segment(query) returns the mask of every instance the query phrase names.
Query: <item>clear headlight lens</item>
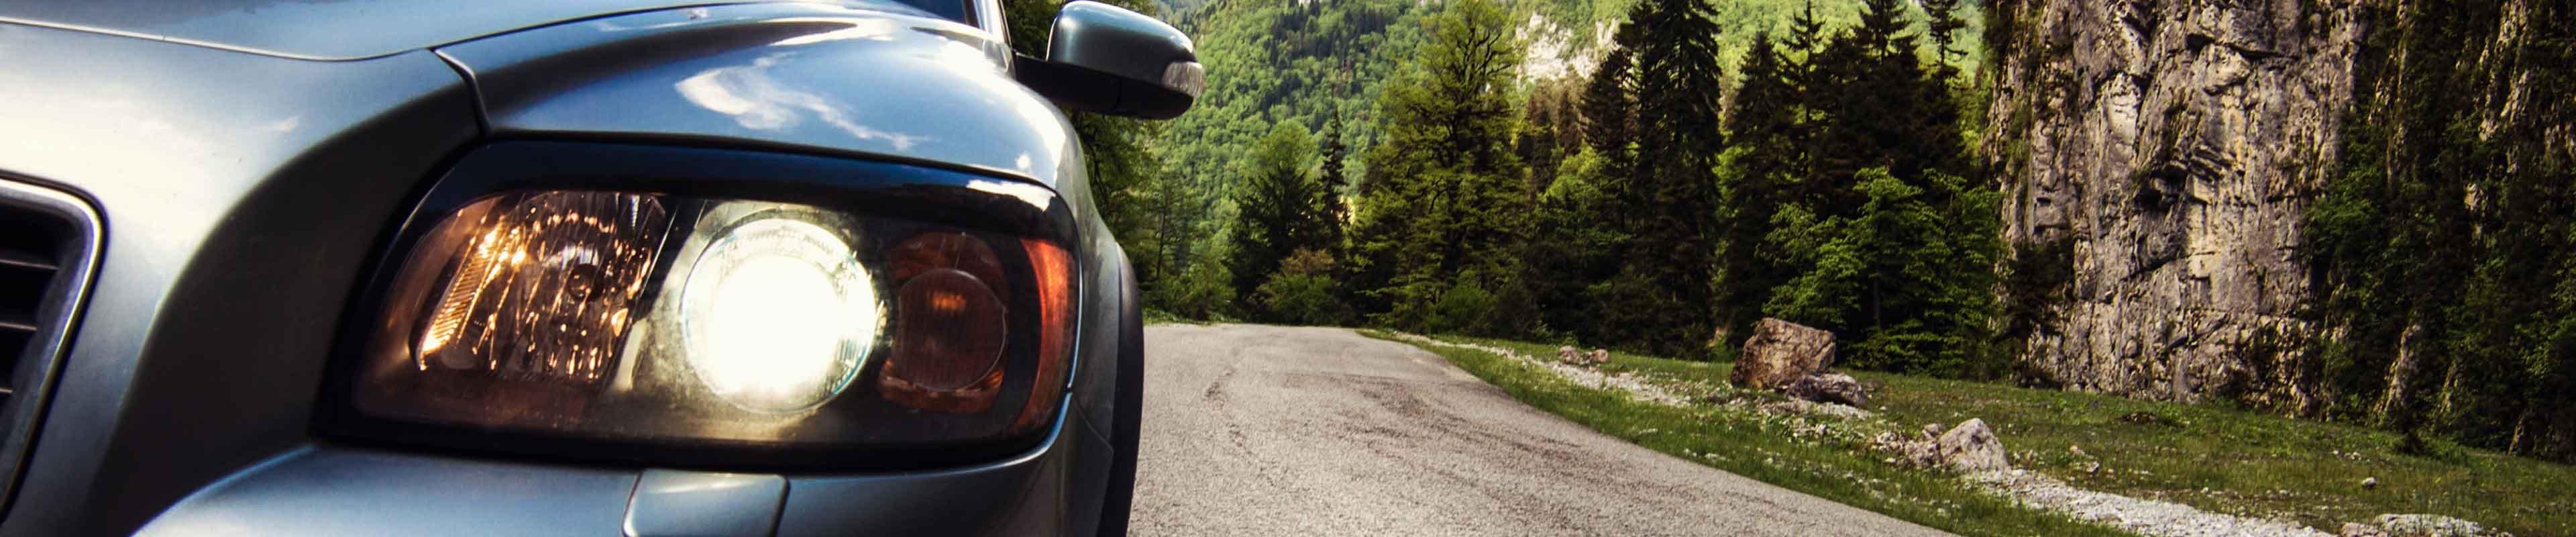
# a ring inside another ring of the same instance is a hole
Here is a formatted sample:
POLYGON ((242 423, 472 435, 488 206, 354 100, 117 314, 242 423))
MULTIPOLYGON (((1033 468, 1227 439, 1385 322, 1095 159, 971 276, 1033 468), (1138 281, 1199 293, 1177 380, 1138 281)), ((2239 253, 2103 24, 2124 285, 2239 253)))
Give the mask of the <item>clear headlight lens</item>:
POLYGON ((733 226, 700 255, 683 291, 681 316, 688 364, 708 390, 727 402, 755 412, 779 413, 807 410, 839 394, 864 363, 883 323, 872 278, 858 263, 845 243, 820 226, 792 218, 761 218, 733 226))
POLYGON ((599 439, 777 446, 948 444, 1010 438, 1049 423, 1058 409, 1070 354, 1073 292, 1072 261, 1053 241, 845 213, 815 206, 592 191, 543 191, 489 196, 454 212, 414 244, 386 294, 383 316, 350 381, 350 408, 369 419, 599 439))
POLYGON ((420 331, 419 368, 474 369, 530 378, 552 378, 579 385, 599 382, 629 319, 629 314, 657 257, 669 220, 659 201, 649 197, 625 194, 548 192, 482 202, 457 216, 471 222, 467 245, 441 267, 449 273, 420 331))

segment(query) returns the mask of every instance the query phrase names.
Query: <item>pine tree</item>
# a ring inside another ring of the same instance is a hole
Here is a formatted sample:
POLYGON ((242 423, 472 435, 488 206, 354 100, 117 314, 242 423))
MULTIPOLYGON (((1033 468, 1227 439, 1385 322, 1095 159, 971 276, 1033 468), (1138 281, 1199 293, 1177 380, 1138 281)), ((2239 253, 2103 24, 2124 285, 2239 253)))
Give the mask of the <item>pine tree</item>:
POLYGON ((1511 103, 1505 93, 1523 54, 1506 13, 1488 0, 1462 0, 1446 4, 1426 25, 1430 38, 1401 80, 1380 95, 1378 119, 1386 140, 1366 155, 1371 174, 1381 174, 1386 185, 1372 188, 1362 197, 1362 219, 1356 239, 1355 282, 1370 285, 1365 292, 1387 309, 1375 313, 1378 322, 1409 328, 1425 327, 1443 296, 1452 292, 1453 282, 1476 282, 1509 277, 1515 250, 1524 232, 1527 201, 1516 155, 1510 149, 1513 119, 1511 103))
POLYGON ((1610 179, 1611 172, 1598 152, 1587 149, 1565 158, 1548 190, 1540 195, 1531 223, 1532 231, 1522 256, 1529 271, 1525 279, 1544 324, 1582 341, 1625 344, 1610 337, 1600 320, 1605 312, 1623 306, 1592 300, 1588 289, 1617 275, 1619 250, 1627 236, 1609 213, 1614 201, 1600 185, 1610 179))
MULTIPOLYGON (((1762 317, 1762 307, 1771 290, 1791 275, 1767 249, 1764 239, 1780 206, 1799 202, 1793 189, 1801 175, 1797 164, 1803 157, 1804 146, 1797 139, 1802 98, 1796 88, 1796 66, 1781 53, 1768 34, 1761 34, 1747 52, 1728 125, 1732 143, 1720 193, 1715 251, 1714 302, 1719 330, 1738 336, 1762 317)), ((1736 341, 1721 341, 1721 348, 1731 348, 1736 341)))
POLYGON ((1623 255, 1626 268, 1602 298, 1624 304, 1620 314, 1603 320, 1621 326, 1639 348, 1674 356, 1698 354, 1712 327, 1709 281, 1718 187, 1714 171, 1722 144, 1720 97, 1724 88, 1714 8, 1704 0, 1640 2, 1630 12, 1636 73, 1633 87, 1637 143, 1631 184, 1612 189, 1621 213, 1633 219, 1633 237, 1623 255))
POLYGON ((1314 202, 1321 197, 1317 183, 1306 173, 1308 163, 1312 158, 1313 142, 1304 127, 1290 121, 1278 124, 1263 138, 1240 167, 1245 187, 1237 194, 1237 218, 1233 227, 1232 248, 1227 262, 1238 303, 1251 303, 1258 286, 1278 270, 1280 263, 1298 249, 1319 249, 1325 244, 1329 227, 1314 202))
POLYGON ((1343 141, 1343 129, 1338 119, 1328 124, 1322 151, 1322 158, 1317 177, 1319 187, 1317 192, 1319 211, 1329 228, 1328 238, 1326 242, 1327 252, 1338 252, 1342 249, 1351 212, 1344 197, 1349 186, 1344 162, 1349 149, 1343 141))
POLYGON ((1860 194, 1867 201, 1849 217, 1821 215, 1796 206, 1783 208, 1769 238, 1780 251, 1795 253, 1788 261, 1806 269, 1775 290, 1766 308, 1772 315, 1817 324, 1855 341, 1845 358, 1854 367, 1946 376, 1964 375, 1990 352, 1985 346, 1994 309, 1992 267, 2001 249, 1995 212, 2000 194, 1942 174, 1912 181, 1896 178, 1882 168, 1871 168, 1855 177, 1860 194))
MULTIPOLYGON (((1865 0, 1859 21, 1847 34, 1831 34, 1813 19, 1812 6, 1791 22, 1795 31, 1776 44, 1760 38, 1748 53, 1730 127, 1735 139, 1729 153, 1717 287, 1727 322, 1741 324, 1757 318, 1754 311, 1832 330, 1850 343, 1846 360, 1854 366, 1950 376, 1991 374, 1996 353, 1990 348, 1999 241, 1996 191, 1962 180, 1965 146, 1948 68, 1926 67, 1901 0, 1865 0)), ((1935 28, 1955 31, 1954 3, 1934 0, 1935 28)), ((1940 34, 1936 46, 1948 48, 1948 34, 1940 34)))
MULTIPOLYGON (((1919 37, 1911 33, 1904 0, 1865 0, 1857 23, 1849 33, 1826 39, 1808 63, 1812 70, 1804 92, 1814 100, 1816 113, 1808 146, 1814 148, 1810 178, 1845 184, 1862 169, 1885 166, 1896 177, 1919 181, 1933 174, 1968 175, 1959 109, 1949 83, 1952 71, 1927 67, 1919 55, 1919 37)), ((1823 208, 1854 208, 1867 200, 1848 188, 1823 188, 1818 191, 1823 208)))
POLYGON ((1940 69, 1950 69, 1948 64, 1966 52, 1954 48, 1955 40, 1955 33, 1968 27, 1966 22, 1959 17, 1960 0, 1918 0, 1928 16, 1926 36, 1934 43, 1936 56, 1941 63, 1940 69))
POLYGON ((1778 66, 1794 97, 1792 101, 1795 117, 1786 137, 1800 150, 1801 157, 1792 162, 1794 175, 1804 198, 1813 201, 1827 199, 1822 187, 1840 183, 1839 179, 1828 181, 1820 171, 1816 149, 1824 137, 1821 132, 1827 122, 1822 114, 1840 99, 1840 87, 1818 64, 1837 58, 1825 50, 1837 39, 1816 15, 1813 0, 1808 0, 1791 21, 1791 31, 1780 41, 1778 66))
MULTIPOLYGON (((1635 138, 1635 106, 1630 87, 1636 73, 1627 47, 1621 46, 1611 50, 1588 80, 1581 98, 1582 137, 1587 145, 1618 178, 1626 177, 1633 161, 1632 148, 1635 138)), ((1622 23, 1620 33, 1628 34, 1633 23, 1622 23)), ((1598 185, 1607 188, 1617 188, 1611 185, 1598 185)))
POLYGON ((1554 179, 1555 163, 1559 160, 1560 148, 1555 145, 1559 137, 1555 131, 1554 110, 1548 100, 1547 86, 1543 83, 1532 91, 1523 107, 1522 130, 1516 138, 1516 152, 1524 167, 1525 191, 1535 194, 1544 191, 1554 179))

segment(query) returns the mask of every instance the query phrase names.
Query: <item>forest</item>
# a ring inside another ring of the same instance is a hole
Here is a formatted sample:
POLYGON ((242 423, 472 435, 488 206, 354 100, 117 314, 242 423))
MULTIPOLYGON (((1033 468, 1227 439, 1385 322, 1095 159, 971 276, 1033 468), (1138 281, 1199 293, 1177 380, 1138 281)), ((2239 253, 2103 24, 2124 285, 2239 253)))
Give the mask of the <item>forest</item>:
MULTIPOLYGON (((1606 59, 1585 76, 1527 76, 1518 15, 1500 3, 1458 1, 1421 14, 1362 1, 1344 11, 1280 11, 1218 22, 1314 31, 1260 31, 1252 50, 1306 52, 1281 72, 1257 72, 1213 85, 1209 107, 1163 129, 1198 130, 1191 139, 1215 138, 1217 129, 1258 129, 1239 147, 1178 143, 1161 158, 1178 178, 1136 236, 1156 308, 1184 317, 1318 324, 1370 324, 1424 331, 1562 339, 1670 355, 1712 357, 1727 350, 1728 335, 1764 316, 1792 317, 1850 335, 1854 365, 1953 376, 1992 375, 2001 369, 1984 328, 1993 315, 1994 195, 1969 181, 1964 105, 1967 11, 1958 2, 1856 2, 1835 22, 1810 3, 1782 11, 1780 29, 1728 30, 1712 2, 1639 2, 1614 16, 1606 59), (1251 89, 1285 94, 1312 83, 1371 100, 1273 105, 1269 121, 1193 122, 1223 112, 1251 89), (1378 44, 1346 33, 1416 42, 1405 55, 1349 54, 1378 44), (1187 178, 1218 175, 1228 188, 1190 201, 1187 178), (1352 56, 1342 68, 1304 69, 1300 63, 1352 56)), ((1210 42, 1212 68, 1223 68, 1226 41, 1210 42)))
MULTIPOLYGON (((1753 322, 1771 316, 1835 331, 1844 367, 1948 378, 2034 383, 2021 359, 2028 334, 2047 330, 2070 293, 2067 242, 2012 243, 2001 230, 2006 156, 1977 147, 2015 147, 2012 129, 1985 126, 1995 80, 1986 65, 2034 53, 2008 47, 2029 24, 2016 2, 1912 1, 1319 0, 1294 2, 1213 1, 1130 5, 1162 14, 1198 39, 1211 84, 1196 110, 1166 125, 1078 116, 1101 207, 1141 275, 1149 308, 1164 318, 1375 327, 1561 342, 1682 358, 1728 360, 1753 322), (1557 28, 1584 61, 1537 57, 1532 34, 1557 28)), ((2564 139, 2570 107, 2555 104, 2500 128, 2478 122, 2505 73, 2537 73, 2529 103, 2566 102, 2566 69, 2531 68, 2576 60, 2564 25, 2543 25, 2504 68, 2450 56, 2495 39, 2496 12, 2392 1, 2363 9, 2376 30, 2362 43, 2340 160, 2308 209, 2303 254, 2313 284, 2299 321, 2316 328, 2243 351, 2243 378, 2211 401, 2278 413, 2371 424, 2435 439, 2562 460, 2576 456, 2576 256, 2564 139), (2321 405, 2269 406, 2261 392, 2321 393, 2321 405)), ((2572 14, 2561 3, 2540 2, 2541 19, 2572 14)))

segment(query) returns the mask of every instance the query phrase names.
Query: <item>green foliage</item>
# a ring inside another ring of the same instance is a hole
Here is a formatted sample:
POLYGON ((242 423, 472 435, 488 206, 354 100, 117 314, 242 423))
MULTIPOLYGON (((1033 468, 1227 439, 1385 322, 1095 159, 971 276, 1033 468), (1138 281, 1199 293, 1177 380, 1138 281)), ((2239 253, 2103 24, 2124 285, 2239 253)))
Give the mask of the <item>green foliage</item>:
POLYGON ((1619 342, 1613 335, 1604 333, 1608 323, 1598 322, 1604 310, 1617 309, 1616 303, 1593 300, 1588 287, 1618 274, 1617 252, 1627 239, 1626 231, 1606 216, 1614 200, 1599 186, 1609 179, 1610 170, 1597 151, 1584 150, 1564 159, 1548 189, 1539 196, 1530 238, 1522 249, 1527 286, 1544 325, 1567 332, 1582 341, 1619 342))
MULTIPOLYGON (((1208 3, 1183 25, 1202 35, 1201 59, 1217 74, 1199 107, 1164 131, 1171 170, 1179 195, 1232 199, 1228 268, 1237 303, 1256 316, 1285 313, 1282 300, 1334 282, 1345 305, 1375 324, 1493 334, 1565 333, 1606 345, 1679 355, 1700 353, 1713 328, 1743 326, 1767 313, 1817 316, 1799 321, 1850 328, 1868 365, 1988 376, 1995 354, 1977 331, 1988 329, 1996 247, 1962 238, 1976 229, 1993 230, 1992 193, 1960 186, 1964 144, 1949 80, 1975 61, 1975 7, 1940 1, 1917 8, 1893 0, 1799 1, 1539 2, 1353 0, 1294 4, 1208 3), (1533 9, 1571 29, 1573 14, 1625 15, 1605 64, 1584 80, 1519 78, 1523 52, 1515 30, 1533 9), (1300 248, 1342 253, 1330 278, 1309 279, 1276 268, 1300 248), (1327 132, 1322 166, 1296 134, 1317 126, 1327 132), (1314 221, 1351 223, 1348 234, 1295 238, 1314 221), (1866 167, 1894 170, 1869 191, 1853 179, 1866 167), (1346 172, 1333 141, 1364 149, 1346 172), (1347 219, 1332 216, 1345 195, 1358 200, 1347 219)), ((1160 257, 1186 261, 1215 246, 1183 242, 1160 257)), ((1206 203, 1198 211, 1147 212, 1148 219, 1222 211, 1206 203)), ((1172 263, 1168 273, 1203 274, 1186 263, 1172 263)))
POLYGON ((1624 344, 1669 354, 1697 352, 1711 328, 1708 285, 1718 197, 1714 168, 1724 142, 1720 126, 1724 73, 1713 6, 1703 0, 1635 3, 1614 39, 1619 47, 1586 86, 1584 99, 1595 152, 1607 157, 1612 171, 1599 186, 1610 194, 1609 212, 1626 217, 1627 238, 1619 247, 1622 283, 1606 287, 1594 300, 1623 300, 1632 295, 1653 300, 1620 302, 1593 332, 1624 344))
POLYGON ((1773 315, 1825 327, 1856 341, 1846 363, 1862 368, 1953 376, 1998 376, 2004 368, 1989 347, 1989 321, 1993 314, 1993 268, 2000 250, 1995 212, 1999 195, 1991 190, 1967 188, 1961 179, 1936 174, 1916 186, 1876 168, 1859 173, 1857 190, 1868 200, 1853 217, 1820 216, 1795 206, 1781 210, 1771 238, 1780 251, 1791 252, 1790 264, 1807 269, 1775 291, 1767 308, 1773 315))
MULTIPOLYGON (((1824 181, 1805 181, 1810 130, 1800 122, 1809 113, 1802 88, 1808 68, 1788 57, 1766 35, 1757 37, 1741 71, 1743 81, 1734 96, 1733 113, 1728 119, 1733 145, 1722 158, 1716 226, 1713 281, 1716 322, 1727 333, 1740 333, 1760 320, 1769 292, 1795 275, 1766 240, 1778 211, 1801 197, 1801 189, 1822 189, 1824 181)), ((1741 338, 1711 342, 1721 348, 1739 347, 1741 338)))
POLYGON ((1471 327, 1477 325, 1486 312, 1494 308, 1498 302, 1495 296, 1471 280, 1460 278, 1441 293, 1422 324, 1424 331, 1436 333, 1465 333, 1471 327))
MULTIPOLYGON (((1997 339, 2007 342, 2027 342, 2036 332, 2056 324, 2057 309, 2071 298, 2074 275, 2074 237, 2068 236, 2052 240, 2015 245, 2002 273, 2003 330, 1997 339)), ((2023 379, 2026 383, 2043 379, 2023 379)))
POLYGON ((1174 180, 1226 191, 1231 163, 1275 124, 1293 123, 1337 137, 1349 147, 1368 148, 1381 142, 1374 104, 1382 90, 1397 78, 1399 63, 1413 55, 1425 38, 1419 22, 1426 8, 1411 0, 1340 0, 1315 2, 1226 2, 1204 5, 1186 19, 1174 21, 1199 44, 1196 53, 1209 74, 1204 91, 1190 111, 1168 123, 1158 137, 1174 180))
POLYGON ((1571 78, 1550 78, 1537 81, 1529 90, 1523 107, 1522 130, 1516 135, 1515 152, 1524 167, 1525 190, 1533 194, 1546 192, 1554 181, 1564 159, 1582 148, 1582 129, 1579 116, 1582 80, 1571 78))
MULTIPOLYGON (((1959 114, 1950 94, 1948 70, 1928 69, 1917 55, 1921 47, 1917 34, 1909 33, 1902 0, 1865 0, 1859 23, 1847 34, 1826 41, 1808 60, 1812 73, 1804 87, 1814 101, 1818 136, 1814 139, 1817 176, 1828 178, 1849 177, 1865 168, 1886 167, 1898 177, 1921 177, 1924 171, 1936 170, 1956 175, 1962 172, 1965 145, 1958 124, 1959 114)), ((1860 200, 1846 196, 1839 204, 1854 205, 1860 200)))
MULTIPOLYGON (((1869 0, 1850 33, 1834 34, 1808 10, 1790 19, 1793 31, 1775 42, 1769 35, 1756 36, 1745 61, 1729 125, 1735 137, 1717 164, 1717 206, 1711 228, 1715 271, 1707 276, 1722 334, 1740 334, 1761 316, 1778 317, 1835 331, 1849 343, 1846 362, 1858 367, 1953 376, 1999 377, 2008 369, 2005 355, 1993 343, 2000 193, 1959 178, 1966 173, 1958 107, 1950 83, 1957 72, 1923 60, 1900 1, 1869 0)), ((1946 16, 1930 26, 1954 32, 1965 24, 1946 16)), ((1955 7, 1934 3, 1935 13, 1956 14, 1955 7)))
POLYGON ((1318 188, 1316 192, 1325 222, 1332 230, 1327 243, 1338 251, 1345 237, 1345 227, 1350 217, 1350 209, 1346 200, 1349 183, 1345 164, 1349 149, 1342 139, 1343 128, 1337 120, 1328 127, 1323 147, 1322 160, 1317 173, 1318 188))
POLYGON ((1219 320, 1231 318, 1236 310, 1235 303, 1236 294, 1231 284, 1232 276, 1223 263, 1219 262, 1212 249, 1203 249, 1203 257, 1187 264, 1186 269, 1172 276, 1162 285, 1147 289, 1146 301, 1159 309, 1184 318, 1200 320, 1219 320))
POLYGON ((1324 190, 1308 170, 1314 157, 1314 142, 1303 126, 1283 122, 1262 139, 1241 164, 1238 174, 1246 184, 1237 194, 1237 209, 1228 264, 1238 296, 1249 300, 1267 277, 1280 269, 1281 262, 1298 250, 1329 250, 1339 238, 1337 222, 1331 220, 1324 190))
POLYGON ((1423 24, 1430 39, 1396 84, 1380 95, 1377 118, 1387 139, 1366 154, 1370 180, 1363 185, 1360 214, 1353 241, 1356 263, 1349 282, 1368 296, 1361 303, 1377 322, 1416 329, 1433 321, 1435 302, 1452 287, 1448 281, 1468 275, 1506 275, 1514 264, 1511 256, 1524 231, 1520 218, 1530 203, 1517 157, 1510 149, 1514 123, 1513 106, 1503 90, 1514 76, 1522 53, 1505 12, 1486 0, 1465 0, 1444 4, 1440 13, 1423 24))
POLYGON ((2576 61, 2576 28, 2530 21, 2513 40, 2500 33, 2511 20, 2562 21, 2576 15, 2569 2, 2531 2, 2527 14, 2511 15, 2498 3, 2439 4, 2402 2, 2363 11, 2373 32, 2355 57, 2356 103, 2344 125, 2342 161, 2308 214, 2306 251, 2315 273, 2313 318, 2330 333, 2307 348, 2313 388, 2328 394, 2325 415, 2377 422, 2412 437, 2435 432, 2467 443, 2562 460, 2576 460, 2576 344, 2568 329, 2576 323, 2576 236, 2568 216, 2576 213, 2576 181, 2572 181, 2566 126, 2576 123, 2576 92, 2564 67, 2576 61), (2508 92, 2519 105, 2497 105, 2508 92))
POLYGON ((1281 265, 1257 290, 1257 301, 1274 321, 1302 325, 1332 325, 1346 322, 1350 314, 1340 299, 1338 284, 1334 281, 1335 261, 1328 252, 1312 249, 1300 249, 1291 254, 1281 265))

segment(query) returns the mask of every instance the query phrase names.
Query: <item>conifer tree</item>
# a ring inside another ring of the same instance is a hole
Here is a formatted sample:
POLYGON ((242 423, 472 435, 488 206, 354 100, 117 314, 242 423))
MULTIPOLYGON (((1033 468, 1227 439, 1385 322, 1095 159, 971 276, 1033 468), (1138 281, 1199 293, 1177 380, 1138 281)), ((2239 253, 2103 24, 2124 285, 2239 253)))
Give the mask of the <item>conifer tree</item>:
MULTIPOLYGON (((1714 303, 1720 330, 1737 337, 1759 319, 1769 291, 1790 276, 1764 244, 1773 216, 1782 205, 1797 202, 1793 188, 1800 178, 1796 163, 1803 158, 1804 146, 1796 140, 1802 103, 1796 87, 1794 64, 1782 54, 1768 34, 1761 34, 1747 52, 1728 124, 1732 144, 1720 194, 1715 250, 1714 303)), ((1734 341, 1722 341, 1721 347, 1731 347, 1734 341)))
POLYGON ((1606 310, 1623 306, 1593 301, 1588 289, 1617 275, 1619 248, 1625 243, 1626 233, 1607 213, 1614 201, 1600 185, 1609 180, 1611 172, 1596 150, 1585 149, 1567 157, 1555 175, 1557 179, 1539 196, 1523 258, 1530 271, 1527 281, 1545 325, 1582 341, 1615 343, 1600 321, 1606 310))
POLYGON ((1430 38, 1401 81, 1380 95, 1378 119, 1386 140, 1367 154, 1371 174, 1381 174, 1387 184, 1364 194, 1362 221, 1355 241, 1357 269, 1371 287, 1366 291, 1387 308, 1376 316, 1380 322, 1418 330, 1433 318, 1435 304, 1455 292, 1453 282, 1482 282, 1510 277, 1513 255, 1524 230, 1527 200, 1517 158, 1510 146, 1514 115, 1506 91, 1523 54, 1506 13, 1488 0, 1462 0, 1448 3, 1425 25, 1430 38))
POLYGON ((1322 197, 1317 182, 1310 178, 1306 168, 1313 157, 1313 141, 1303 125, 1285 121, 1273 127, 1240 166, 1244 184, 1236 198, 1237 216, 1233 229, 1232 248, 1227 262, 1238 303, 1251 304, 1256 288, 1278 270, 1280 263, 1299 249, 1318 249, 1325 245, 1330 230, 1325 216, 1314 202, 1322 197))
POLYGON ((1963 376, 1988 352, 1986 331, 1993 312, 1993 264, 2001 250, 1995 211, 2000 194, 1943 174, 1910 181, 1894 177, 1881 167, 1860 171, 1855 188, 1866 202, 1849 216, 1822 215, 1799 206, 1783 207, 1767 240, 1792 256, 1788 262, 1806 269, 1773 291, 1766 309, 1773 315, 1830 329, 1854 343, 1844 358, 1854 367, 1946 376, 1963 376))
POLYGON ((1329 231, 1325 245, 1328 252, 1339 252, 1345 239, 1350 211, 1344 196, 1349 186, 1344 162, 1349 149, 1343 140, 1343 129, 1338 119, 1328 123, 1322 150, 1322 159, 1318 169, 1317 204, 1329 231))
POLYGON ((1559 139, 1554 118, 1557 111, 1550 107, 1548 86, 1543 83, 1532 91, 1524 105, 1521 131, 1516 138, 1516 150, 1520 161, 1524 164, 1525 190, 1534 195, 1545 190, 1554 177, 1561 150, 1556 144, 1559 139))
MULTIPOLYGON (((1584 142, 1617 177, 1626 178, 1632 159, 1631 149, 1634 142, 1635 120, 1634 101, 1630 89, 1635 73, 1630 51, 1622 45, 1611 50, 1588 80, 1581 98, 1581 123, 1584 142)), ((1629 34, 1632 23, 1622 23, 1620 34, 1629 34)), ((1608 188, 1613 185, 1595 185, 1608 188)))
POLYGON ((1630 12, 1636 70, 1633 88, 1637 145, 1630 184, 1612 190, 1620 214, 1631 221, 1632 236, 1622 257, 1626 267, 1600 299, 1622 304, 1618 314, 1603 320, 1618 325, 1639 348, 1674 356, 1697 354, 1710 332, 1710 270, 1718 188, 1714 171, 1722 144, 1720 99, 1723 85, 1714 7, 1704 0, 1640 1, 1630 12))
POLYGON ((1961 0, 1919 0, 1927 15, 1927 37, 1933 42, 1936 56, 1942 64, 1939 69, 1949 69, 1948 63, 1966 52, 1954 48, 1955 40, 1955 33, 1968 27, 1966 22, 1959 17, 1958 10, 1961 6, 1961 0))
MULTIPOLYGON (((1750 323, 1759 312, 1833 330, 1847 342, 1848 363, 1861 367, 1951 376, 1992 373, 1993 265, 1999 254, 1997 192, 1963 179, 1964 144, 1949 80, 1956 72, 1925 65, 1901 0, 1865 0, 1859 21, 1848 33, 1832 34, 1813 19, 1812 6, 1791 22, 1795 31, 1777 42, 1759 38, 1747 55, 1730 126, 1733 136, 1721 219, 1726 230, 1716 263, 1719 306, 1732 324, 1750 323)), ((1955 30, 1955 2, 1926 7, 1938 14, 1934 29, 1955 30)), ((1948 47, 1947 34, 1937 36, 1937 47, 1948 47)))

